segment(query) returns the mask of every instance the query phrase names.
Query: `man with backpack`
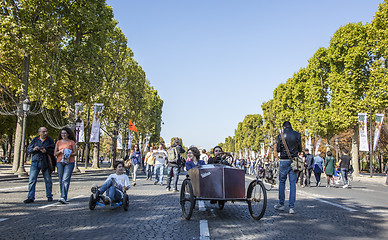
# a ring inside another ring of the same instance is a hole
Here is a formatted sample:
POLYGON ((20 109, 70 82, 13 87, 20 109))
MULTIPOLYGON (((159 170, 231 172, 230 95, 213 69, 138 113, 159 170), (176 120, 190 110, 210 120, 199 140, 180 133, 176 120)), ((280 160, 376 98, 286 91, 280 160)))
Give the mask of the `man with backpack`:
POLYGON ((167 171, 167 185, 166 190, 169 191, 171 190, 171 184, 172 176, 174 173, 173 192, 178 192, 177 184, 178 184, 179 175, 180 171, 180 167, 182 166, 183 158, 182 160, 181 154, 185 152, 185 151, 181 145, 179 138, 175 138, 174 140, 174 144, 167 150, 167 156, 168 161, 167 166, 168 164, 167 171))

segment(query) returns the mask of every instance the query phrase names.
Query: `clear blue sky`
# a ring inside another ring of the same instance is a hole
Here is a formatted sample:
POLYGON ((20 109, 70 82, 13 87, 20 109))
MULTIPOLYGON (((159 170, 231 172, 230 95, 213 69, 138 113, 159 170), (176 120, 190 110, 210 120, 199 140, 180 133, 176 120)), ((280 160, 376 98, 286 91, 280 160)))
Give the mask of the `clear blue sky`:
POLYGON ((108 5, 112 6, 115 17, 128 40, 128 46, 133 50, 135 59, 143 68, 147 77, 164 101, 163 113, 162 117, 163 121, 161 136, 168 142, 174 136, 181 137, 185 146, 195 145, 204 147, 208 149, 223 141, 227 136, 233 136, 238 123, 242 121, 247 114, 262 114, 261 104, 271 99, 275 88, 281 83, 285 83, 299 69, 307 66, 308 61, 319 47, 328 47, 330 39, 338 28, 350 22, 371 22, 381 0, 327 0, 315 1, 311 0, 279 1, 249 0, 135 0, 108 0, 108 5))

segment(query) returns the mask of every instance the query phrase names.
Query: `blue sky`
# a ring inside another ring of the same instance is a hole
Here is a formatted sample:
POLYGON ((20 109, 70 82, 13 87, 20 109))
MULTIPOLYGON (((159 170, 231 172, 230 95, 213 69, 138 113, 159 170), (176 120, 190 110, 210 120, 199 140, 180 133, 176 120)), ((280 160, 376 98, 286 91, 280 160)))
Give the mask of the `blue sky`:
POLYGON ((139 62, 151 83, 164 101, 163 113, 162 117, 163 121, 161 136, 168 142, 174 136, 181 137, 185 146, 195 145, 204 147, 208 149, 215 146, 229 136, 233 136, 238 123, 242 121, 247 114, 262 114, 261 104, 271 99, 274 90, 279 84, 283 83, 301 68, 307 66, 308 61, 319 47, 328 47, 330 39, 338 28, 350 22, 371 22, 381 0, 328 0, 314 1, 310 0, 280 1, 248 0, 233 1, 228 0, 108 0, 108 5, 112 6, 115 17, 128 40, 128 46, 133 50, 135 60, 139 62))

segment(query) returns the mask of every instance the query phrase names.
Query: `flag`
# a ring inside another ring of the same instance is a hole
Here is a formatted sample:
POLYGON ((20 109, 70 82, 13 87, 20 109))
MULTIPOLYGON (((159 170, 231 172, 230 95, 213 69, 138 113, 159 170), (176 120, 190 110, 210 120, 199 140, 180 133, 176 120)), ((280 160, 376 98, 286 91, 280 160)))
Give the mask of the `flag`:
POLYGON ((130 119, 129 120, 129 128, 128 126, 129 130, 131 130, 137 132, 138 132, 138 131, 135 125, 132 123, 130 119))
POLYGON ((365 113, 358 113, 359 131, 359 151, 369 151, 368 141, 367 124, 367 114, 365 113))

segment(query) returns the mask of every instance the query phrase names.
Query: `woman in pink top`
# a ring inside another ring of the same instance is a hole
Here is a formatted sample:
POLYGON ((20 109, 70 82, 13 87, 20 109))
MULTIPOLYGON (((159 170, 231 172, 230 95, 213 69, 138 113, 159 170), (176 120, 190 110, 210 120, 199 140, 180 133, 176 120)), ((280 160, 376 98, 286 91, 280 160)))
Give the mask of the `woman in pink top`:
POLYGON ((59 200, 62 204, 68 204, 67 198, 72 172, 74 168, 75 162, 75 157, 77 154, 77 150, 75 136, 73 132, 70 128, 65 127, 60 130, 57 143, 55 147, 54 154, 57 158, 57 167, 59 182, 60 184, 61 196, 59 200))

